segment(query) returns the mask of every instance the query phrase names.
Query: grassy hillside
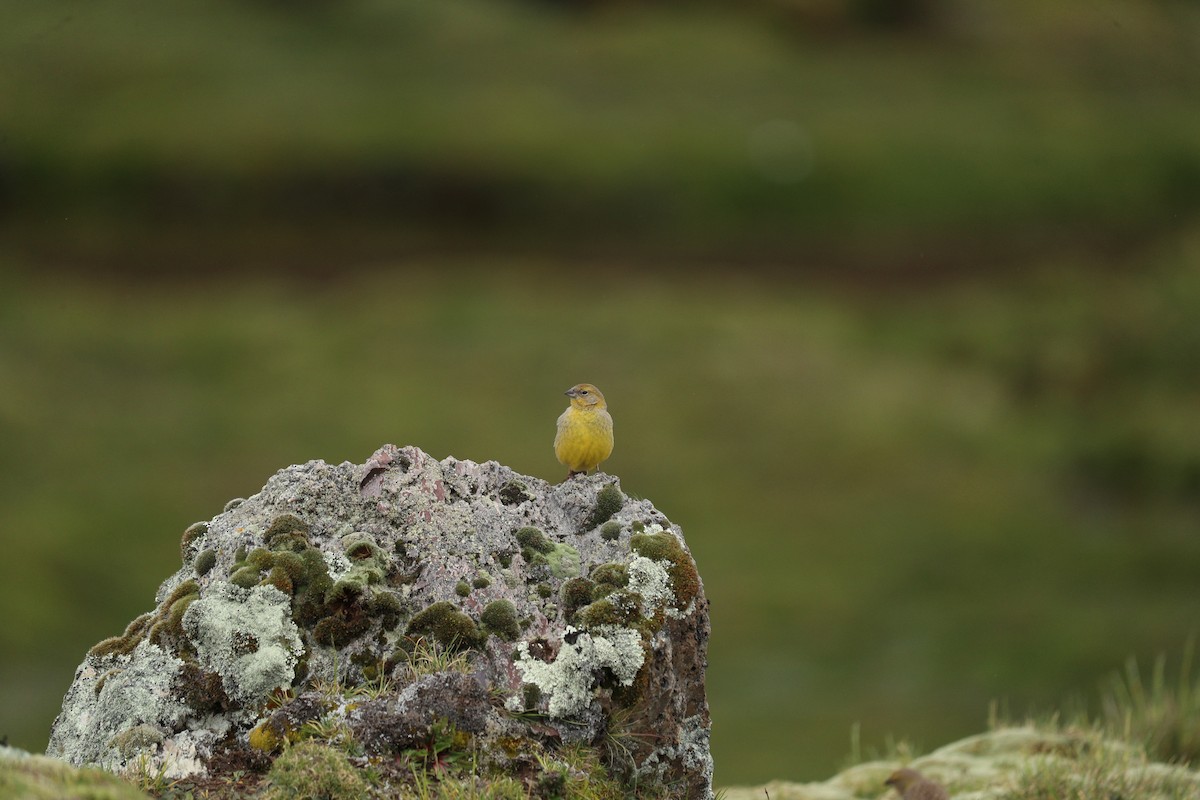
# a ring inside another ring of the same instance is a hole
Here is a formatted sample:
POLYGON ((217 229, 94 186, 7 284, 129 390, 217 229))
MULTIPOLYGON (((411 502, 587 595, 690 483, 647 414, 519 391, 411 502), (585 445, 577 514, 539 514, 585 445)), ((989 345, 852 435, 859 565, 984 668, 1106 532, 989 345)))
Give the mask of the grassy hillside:
POLYGON ((362 459, 385 440, 555 477, 551 431, 567 386, 591 380, 611 399, 618 445, 606 468, 684 527, 713 602, 710 684, 718 784, 826 777, 845 754, 854 722, 868 743, 896 732, 930 744, 977 732, 988 700, 1007 697, 1015 710, 1057 702, 1125 658, 1178 649, 1200 617, 1194 577, 1200 558, 1200 432, 1197 421, 1200 291, 1200 11, 1186 2, 907 3, 928 10, 905 20, 880 18, 873 2, 591 3, 584 10, 502 0, 110 3, 45 0, 6 8, 0 48, 0 568, 0 738, 37 750, 85 649, 151 606, 156 584, 176 566, 178 534, 294 461, 362 459))

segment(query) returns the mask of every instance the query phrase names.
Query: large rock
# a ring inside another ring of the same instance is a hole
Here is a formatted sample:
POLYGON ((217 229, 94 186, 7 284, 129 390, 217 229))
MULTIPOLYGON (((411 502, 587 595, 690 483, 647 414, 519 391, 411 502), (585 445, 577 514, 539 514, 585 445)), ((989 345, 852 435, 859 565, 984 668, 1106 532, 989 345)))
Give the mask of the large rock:
POLYGON ((79 668, 53 728, 48 754, 117 771, 150 770, 171 778, 267 768, 283 744, 303 738, 348 742, 347 752, 365 758, 435 750, 449 741, 472 750, 484 769, 532 784, 540 780, 536 767, 568 744, 593 749, 608 779, 670 796, 704 798, 711 796, 710 724, 704 685, 709 622, 702 584, 680 531, 647 501, 626 498, 614 478, 599 474, 552 485, 493 463, 433 459, 417 448, 388 445, 363 465, 311 462, 282 470, 257 494, 183 533, 183 567, 160 586, 154 610, 134 620, 122 635, 97 643, 79 668))

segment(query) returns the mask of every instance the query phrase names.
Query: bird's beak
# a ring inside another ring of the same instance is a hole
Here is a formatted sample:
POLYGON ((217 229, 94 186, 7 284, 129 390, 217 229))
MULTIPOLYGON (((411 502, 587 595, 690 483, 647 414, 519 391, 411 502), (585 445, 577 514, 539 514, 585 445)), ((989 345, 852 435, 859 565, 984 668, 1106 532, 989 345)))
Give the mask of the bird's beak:
POLYGON ((578 392, 573 388, 563 392, 567 396, 574 397, 578 396, 578 392))

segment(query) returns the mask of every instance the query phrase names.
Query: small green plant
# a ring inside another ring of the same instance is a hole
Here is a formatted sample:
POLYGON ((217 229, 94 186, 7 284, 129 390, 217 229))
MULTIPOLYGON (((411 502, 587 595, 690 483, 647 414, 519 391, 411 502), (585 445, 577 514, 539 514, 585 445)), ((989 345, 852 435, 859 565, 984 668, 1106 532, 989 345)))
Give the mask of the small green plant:
POLYGON ((179 783, 178 781, 167 780, 165 776, 168 766, 166 758, 156 769, 151 769, 148 755, 144 753, 139 756, 135 769, 132 774, 132 780, 135 786, 142 792, 154 795, 161 795, 169 791, 179 783))
POLYGON ((448 671, 456 671, 468 675, 471 670, 469 653, 462 651, 457 651, 443 645, 433 638, 419 637, 412 640, 412 649, 406 664, 409 677, 414 680, 423 676, 448 671))
POLYGON ((1109 734, 1144 745, 1151 756, 1160 760, 1195 764, 1200 763, 1200 675, 1193 675, 1195 640, 1190 638, 1185 645, 1178 677, 1173 683, 1167 680, 1165 654, 1157 657, 1148 685, 1143 679, 1136 660, 1131 656, 1122 672, 1114 673, 1103 686, 1101 694, 1102 721, 1109 734))

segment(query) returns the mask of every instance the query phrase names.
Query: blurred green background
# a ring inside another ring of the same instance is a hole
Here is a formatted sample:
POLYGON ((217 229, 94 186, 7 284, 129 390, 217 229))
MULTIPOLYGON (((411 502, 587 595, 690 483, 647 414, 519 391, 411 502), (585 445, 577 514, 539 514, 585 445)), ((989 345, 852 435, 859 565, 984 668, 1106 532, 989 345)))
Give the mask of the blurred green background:
POLYGON ((0 11, 0 737, 38 751, 85 649, 152 606, 156 585, 178 567, 179 532, 260 487, 277 468, 311 459, 360 461, 388 441, 559 479, 550 444, 564 389, 584 379, 604 388, 616 421, 617 450, 605 469, 684 527, 713 605, 709 685, 718 784, 827 777, 843 762, 855 722, 867 747, 901 735, 929 748, 982 729, 993 697, 1020 711, 1086 692, 1127 657, 1179 652, 1200 617, 1200 5, 1187 1, 759 0, 719 3, 516 0, 183 0, 173 3, 16 0, 0 11))

